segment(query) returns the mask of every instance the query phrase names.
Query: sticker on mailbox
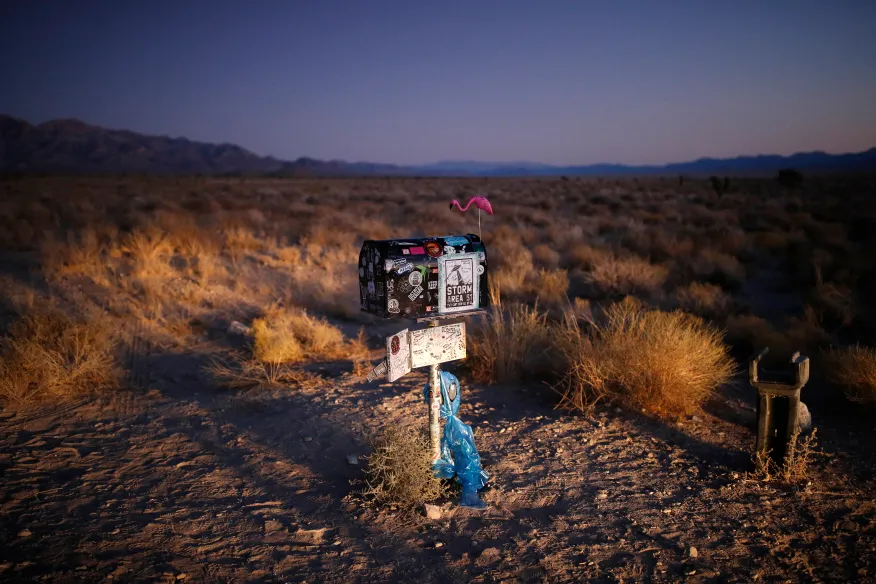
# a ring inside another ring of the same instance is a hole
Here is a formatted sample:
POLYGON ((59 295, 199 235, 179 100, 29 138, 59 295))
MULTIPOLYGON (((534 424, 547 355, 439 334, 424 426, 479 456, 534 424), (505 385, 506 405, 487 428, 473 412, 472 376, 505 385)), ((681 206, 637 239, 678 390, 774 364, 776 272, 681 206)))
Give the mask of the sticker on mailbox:
POLYGON ((477 253, 459 254, 439 258, 439 313, 448 313, 465 311, 478 309, 479 303, 479 281, 477 270, 479 263, 477 253))

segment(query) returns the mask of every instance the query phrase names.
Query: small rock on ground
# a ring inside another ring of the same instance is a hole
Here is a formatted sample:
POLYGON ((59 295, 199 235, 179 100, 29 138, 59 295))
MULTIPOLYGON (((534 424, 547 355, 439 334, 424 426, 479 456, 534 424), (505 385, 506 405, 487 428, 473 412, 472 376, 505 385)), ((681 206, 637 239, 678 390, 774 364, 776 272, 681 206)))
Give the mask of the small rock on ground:
POLYGON ((425 512, 426 516, 430 519, 436 519, 436 520, 441 518, 442 514, 441 508, 435 505, 429 504, 425 504, 425 512))

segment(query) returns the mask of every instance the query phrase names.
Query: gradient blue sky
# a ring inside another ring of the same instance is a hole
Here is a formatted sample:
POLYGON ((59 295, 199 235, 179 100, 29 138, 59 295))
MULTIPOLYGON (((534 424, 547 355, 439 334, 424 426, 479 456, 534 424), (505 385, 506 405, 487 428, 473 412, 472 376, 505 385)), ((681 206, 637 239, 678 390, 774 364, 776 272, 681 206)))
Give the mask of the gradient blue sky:
POLYGON ((491 161, 524 160, 551 163, 661 163, 713 156, 822 150, 840 152, 864 150, 876 144, 876 1, 776 0, 623 1, 289 0, 182 0, 172 1, 6 0, 0 4, 0 111, 37 123, 59 117, 75 117, 101 126, 241 145, 257 153, 291 159, 303 156, 409 164, 460 158, 491 161))

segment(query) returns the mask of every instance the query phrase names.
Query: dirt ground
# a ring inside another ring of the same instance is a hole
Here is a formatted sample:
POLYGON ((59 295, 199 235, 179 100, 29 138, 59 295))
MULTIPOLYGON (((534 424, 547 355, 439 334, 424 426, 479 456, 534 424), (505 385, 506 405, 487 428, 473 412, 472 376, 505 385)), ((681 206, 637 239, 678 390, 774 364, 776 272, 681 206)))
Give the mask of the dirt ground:
POLYGON ((704 181, 651 180, 399 180, 135 179, 31 179, 0 184, 0 329, 45 299, 96 328, 110 328, 119 343, 114 361, 128 373, 122 388, 84 397, 67 396, 0 410, 0 582, 876 582, 876 420, 871 409, 852 405, 826 377, 825 348, 874 343, 876 267, 872 263, 876 182, 868 178, 814 178, 805 190, 786 193, 770 181, 739 181, 733 192, 717 196, 704 181), (498 212, 485 226, 492 273, 502 282, 503 298, 557 312, 572 298, 599 305, 632 294, 656 307, 693 311, 725 329, 739 373, 694 415, 666 423, 634 410, 601 407, 586 415, 555 410, 559 396, 545 384, 475 386, 472 363, 447 364, 463 383, 461 419, 472 426, 489 480, 484 511, 463 510, 444 499, 441 519, 371 503, 362 497, 367 436, 391 424, 426 425, 425 372, 418 369, 395 383, 366 383, 353 361, 305 361, 321 382, 254 390, 222 390, 204 366, 244 350, 242 339, 229 333, 229 320, 250 323, 277 300, 331 320, 351 348, 362 324, 376 365, 384 337, 410 325, 406 322, 371 323, 359 313, 354 270, 361 238, 387 238, 401 224, 410 233, 469 233, 475 219, 447 211, 450 198, 488 192, 498 212), (802 393, 817 429, 818 451, 808 467, 810 478, 794 486, 753 477, 755 394, 743 373, 749 348, 769 345, 780 358, 788 347, 812 356, 812 378, 802 393))
POLYGON ((556 412, 550 388, 464 388, 461 417, 474 427, 485 468, 491 474, 487 511, 464 510, 445 500, 441 520, 368 506, 360 496, 362 469, 347 458, 367 454, 363 434, 392 423, 425 424, 426 408, 419 398, 427 376, 419 370, 394 383, 368 383, 331 365, 323 367, 326 388, 251 394, 215 391, 203 377, 200 346, 173 354, 141 352, 132 368, 148 390, 126 390, 65 405, 3 413, 0 427, 2 494, 0 573, 3 581, 369 582, 404 581, 445 582, 639 581, 770 582, 801 581, 825 582, 876 581, 876 484, 872 428, 849 412, 812 410, 824 455, 815 465, 811 485, 793 490, 750 479, 754 390, 741 378, 701 416, 672 427, 612 408, 599 409, 590 417, 556 412))

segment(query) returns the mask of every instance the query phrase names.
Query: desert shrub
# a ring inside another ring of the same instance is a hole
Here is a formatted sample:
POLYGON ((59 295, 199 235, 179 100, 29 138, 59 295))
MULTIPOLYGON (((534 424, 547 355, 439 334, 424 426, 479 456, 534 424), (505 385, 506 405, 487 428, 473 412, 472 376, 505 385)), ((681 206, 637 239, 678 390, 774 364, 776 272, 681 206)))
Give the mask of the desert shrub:
POLYGON ((668 275, 668 271, 664 266, 654 265, 646 260, 635 256, 625 257, 606 256, 595 261, 590 270, 585 276, 585 281, 592 286, 597 294, 616 295, 624 296, 637 293, 652 293, 660 288, 668 275))
POLYGON ((848 398, 854 401, 864 403, 876 403, 876 348, 857 345, 829 351, 827 359, 832 380, 843 388, 848 398))
POLYGON ((435 501, 443 494, 443 486, 439 479, 435 479, 432 468, 429 436, 424 428, 390 426, 370 440, 371 452, 367 457, 365 494, 379 504, 394 505, 410 509, 423 504, 435 501))
POLYGON ((830 341, 829 335, 822 329, 817 315, 813 309, 807 306, 802 316, 787 318, 780 331, 767 320, 755 315, 736 315, 728 317, 726 321, 726 337, 729 342, 740 349, 751 353, 769 346, 772 357, 785 360, 796 351, 810 352, 830 341))
POLYGON ((550 247, 544 244, 540 244, 533 247, 532 254, 534 260, 537 264, 546 268, 556 268, 559 264, 560 258, 560 254, 550 247))
POLYGON ((569 409, 587 410, 602 399, 662 416, 671 417, 699 412, 702 404, 715 388, 728 381, 734 372, 734 365, 719 331, 707 325, 700 318, 679 311, 667 312, 645 309, 635 300, 627 299, 606 308, 602 321, 585 330, 573 319, 567 320, 561 344, 567 360, 567 374, 559 385, 562 395, 560 406, 569 409))
POLYGON ((0 400, 11 403, 21 403, 49 398, 64 398, 115 387, 119 380, 119 373, 112 354, 112 343, 106 331, 95 324, 78 323, 58 312, 47 312, 27 315, 12 323, 7 336, 0 340, 0 400))
POLYGON ((65 239, 48 238, 41 244, 41 262, 44 274, 51 279, 57 278, 65 275, 79 275, 96 277, 104 271, 104 247, 95 230, 87 229, 78 234, 68 232, 65 239))
POLYGON ((688 260, 689 267, 697 277, 711 278, 724 283, 741 284, 745 279, 746 273, 744 268, 736 257, 708 248, 703 248, 694 256, 688 260))
POLYGON ((135 278, 167 278, 171 273, 169 263, 173 250, 173 245, 165 232, 152 225, 142 229, 135 230, 123 237, 120 247, 120 251, 128 255, 133 261, 135 278))
POLYGON ((492 295, 490 311, 473 330, 469 338, 466 362, 476 380, 486 383, 498 383, 515 382, 534 377, 550 368, 548 354, 551 336, 546 315, 540 312, 537 307, 519 304, 506 308, 501 299, 498 285, 491 281, 492 295))
POLYGON ((595 264, 611 254, 609 250, 595 247, 585 244, 579 244, 572 247, 569 251, 567 257, 564 258, 564 263, 569 267, 591 268, 595 264))
POLYGON ((783 464, 778 464, 770 458, 769 453, 759 453, 755 455, 754 460, 756 470, 752 475, 754 479, 767 482, 778 479, 788 484, 793 485, 807 482, 811 474, 815 458, 824 455, 817 447, 817 427, 813 429, 805 438, 801 438, 799 433, 792 436, 788 452, 783 464))
POLYGON ((837 326, 850 326, 860 311, 858 300, 854 290, 844 285, 830 282, 824 283, 819 279, 812 292, 813 303, 819 308, 821 313, 837 326))
POLYGON ((567 271, 563 269, 541 269, 531 275, 527 282, 528 291, 541 302, 555 305, 564 302, 567 298, 567 293, 569 286, 569 276, 567 271))
POLYGON ((729 312, 733 305, 733 299, 717 285, 707 283, 693 282, 688 285, 677 288, 675 292, 675 302, 678 308, 684 311, 712 318, 723 315, 729 312))
POLYGON ((253 345, 253 356, 258 361, 277 365, 298 362, 306 358, 338 359, 344 357, 347 353, 345 338, 340 330, 323 319, 313 317, 303 309, 292 309, 272 308, 262 317, 254 320, 252 325, 253 345))
POLYGON ((265 386, 319 386, 323 380, 296 366, 312 359, 319 360, 349 359, 353 361, 354 371, 363 372, 365 359, 370 355, 362 329, 356 339, 347 340, 341 331, 323 319, 315 318, 301 308, 285 309, 274 306, 263 317, 255 319, 250 330, 252 356, 234 355, 227 359, 214 359, 204 369, 220 385, 236 389, 250 389, 265 386))

